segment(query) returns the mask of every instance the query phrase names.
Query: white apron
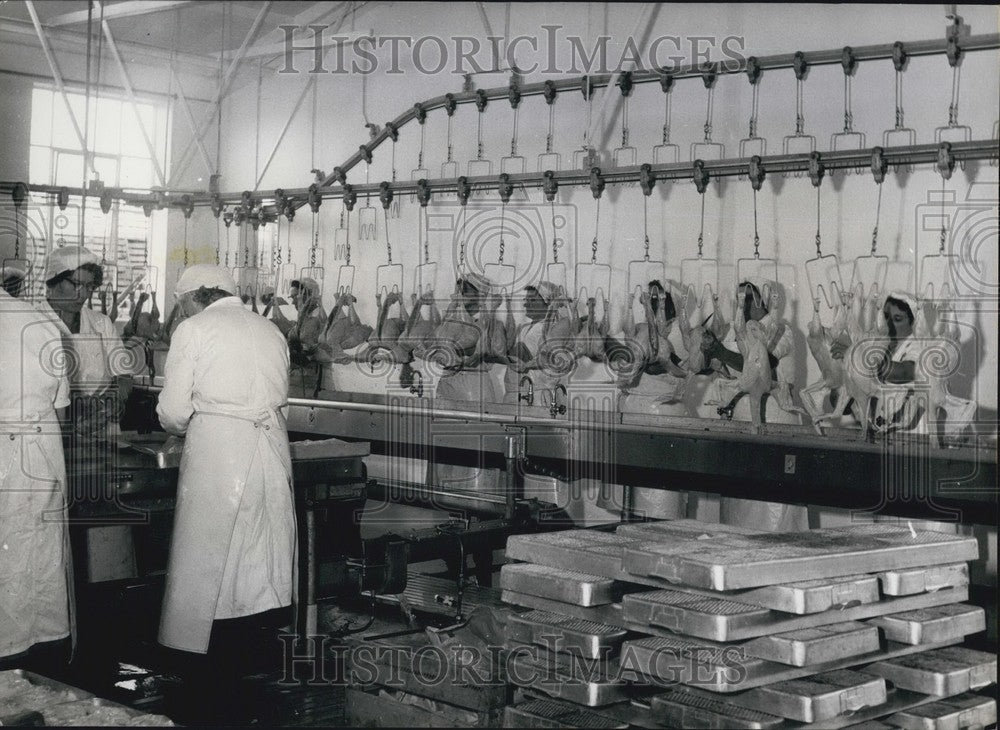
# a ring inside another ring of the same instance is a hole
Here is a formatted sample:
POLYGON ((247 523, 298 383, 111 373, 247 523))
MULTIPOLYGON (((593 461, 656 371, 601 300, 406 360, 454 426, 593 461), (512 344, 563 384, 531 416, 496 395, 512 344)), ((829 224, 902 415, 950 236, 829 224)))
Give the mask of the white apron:
POLYGON ((28 304, 12 298, 0 290, 0 658, 22 653, 37 643, 58 640, 74 633, 74 602, 66 503, 66 480, 62 442, 55 410, 69 405, 69 389, 59 331, 28 304))

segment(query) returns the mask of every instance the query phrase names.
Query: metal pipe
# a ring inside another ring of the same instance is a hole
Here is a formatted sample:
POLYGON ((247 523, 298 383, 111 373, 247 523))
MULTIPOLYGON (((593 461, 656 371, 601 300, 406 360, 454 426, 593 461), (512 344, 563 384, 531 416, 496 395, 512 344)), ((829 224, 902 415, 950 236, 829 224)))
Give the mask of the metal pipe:
POLYGON ((310 77, 295 105, 291 113, 287 119, 254 185, 254 191, 257 191, 278 150, 286 135, 306 96, 316 83, 316 77, 310 77))
POLYGON ((198 128, 197 124, 183 89, 180 78, 171 65, 171 72, 177 85, 178 96, 182 109, 190 127, 199 151, 206 166, 209 176, 214 172, 213 165, 201 138, 197 137, 198 128))

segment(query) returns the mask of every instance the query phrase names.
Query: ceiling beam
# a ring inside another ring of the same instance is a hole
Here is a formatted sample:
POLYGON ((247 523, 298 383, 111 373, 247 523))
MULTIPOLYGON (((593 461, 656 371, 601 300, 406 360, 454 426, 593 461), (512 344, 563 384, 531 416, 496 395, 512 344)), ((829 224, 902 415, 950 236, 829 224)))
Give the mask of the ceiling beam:
MULTIPOLYGON (((143 15, 162 11, 175 10, 181 7, 195 4, 195 0, 127 0, 115 4, 105 6, 104 15, 105 20, 143 15)), ((88 10, 80 10, 58 15, 48 19, 43 26, 51 28, 87 22, 88 17, 88 10)))

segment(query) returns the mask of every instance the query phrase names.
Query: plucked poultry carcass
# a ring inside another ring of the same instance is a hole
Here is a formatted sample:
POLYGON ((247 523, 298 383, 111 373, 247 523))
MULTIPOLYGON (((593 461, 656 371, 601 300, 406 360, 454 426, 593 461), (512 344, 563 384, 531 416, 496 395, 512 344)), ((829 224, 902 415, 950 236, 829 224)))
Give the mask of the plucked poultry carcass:
POLYGON ((373 330, 370 326, 363 324, 355 309, 356 298, 345 292, 338 295, 327 319, 320 343, 317 349, 317 361, 341 364, 351 362, 353 358, 346 352, 365 342, 371 337, 373 330))
POLYGON ((677 318, 683 343, 688 355, 685 361, 685 366, 689 374, 695 375, 704 373, 709 370, 722 373, 726 377, 731 377, 728 368, 720 360, 708 357, 701 346, 702 342, 713 338, 721 341, 727 335, 729 326, 722 314, 721 310, 717 308, 711 313, 701 318, 698 324, 692 325, 691 318, 686 301, 682 301, 677 318))
POLYGON ((870 435, 869 422, 871 398, 877 396, 882 385, 878 378, 878 370, 884 359, 888 342, 886 326, 878 303, 882 296, 874 292, 866 298, 863 285, 859 284, 853 293, 846 324, 847 338, 850 342, 843 355, 844 369, 844 393, 851 401, 850 406, 866 435, 870 435))
POLYGON ((514 334, 515 328, 509 298, 507 300, 506 315, 504 320, 499 319, 499 310, 505 298, 499 295, 492 294, 487 296, 485 304, 480 321, 481 327, 481 332, 477 348, 477 357, 483 362, 505 364, 509 362, 508 354, 513 344, 511 340, 514 334))
POLYGON ((838 342, 843 349, 850 343, 847 328, 848 307, 841 303, 837 303, 835 310, 834 322, 828 327, 823 325, 820 320, 818 308, 814 308, 814 315, 807 327, 807 344, 820 369, 821 379, 802 389, 800 395, 804 407, 818 432, 822 432, 822 427, 826 422, 844 412, 846 405, 843 390, 845 379, 844 361, 840 358, 834 357, 832 350, 838 342), (828 399, 831 406, 830 411, 824 407, 828 399))
POLYGON ((595 361, 601 361, 605 359, 605 339, 607 335, 609 323, 608 316, 608 302, 602 299, 603 313, 602 319, 598 322, 596 313, 597 301, 593 296, 586 301, 587 313, 580 329, 574 339, 574 349, 577 357, 587 357, 595 361))
POLYGON ((467 300, 459 291, 451 295, 450 304, 433 334, 414 350, 414 356, 430 361, 443 368, 450 369, 460 368, 477 350, 481 336, 481 328, 474 320, 466 305, 467 300))
POLYGON ((572 304, 561 291, 552 297, 546 312, 541 343, 538 348, 535 361, 525 364, 527 368, 537 367, 554 376, 564 376, 572 370, 576 357, 576 339, 580 330, 580 321, 573 311, 572 304))
POLYGON ((378 316, 377 325, 369 340, 373 344, 382 346, 390 350, 405 329, 408 318, 401 295, 397 292, 388 292, 383 300, 381 294, 376 295, 378 310, 378 316), (390 311, 393 306, 397 306, 397 316, 389 317, 390 311))

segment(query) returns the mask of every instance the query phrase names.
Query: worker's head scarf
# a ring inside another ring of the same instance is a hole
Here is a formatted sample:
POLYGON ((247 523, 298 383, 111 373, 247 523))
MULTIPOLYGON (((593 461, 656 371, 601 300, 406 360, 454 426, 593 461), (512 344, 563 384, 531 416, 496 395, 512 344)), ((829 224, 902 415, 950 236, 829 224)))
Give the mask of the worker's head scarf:
POLYGON ((558 291, 558 287, 553 283, 546 281, 539 281, 533 288, 545 303, 547 305, 551 304, 558 291))
POLYGON ((308 292, 315 297, 319 294, 320 288, 318 282, 311 278, 305 277, 299 280, 300 293, 308 292))
POLYGON ((491 283, 489 279, 483 275, 477 272, 470 272, 459 278, 459 290, 464 282, 475 289, 481 294, 487 293, 491 287, 491 283))
POLYGON ((236 294, 237 286, 229 270, 223 267, 210 264, 194 264, 185 270, 175 286, 175 294, 179 296, 189 292, 196 291, 202 287, 219 289, 230 294, 236 294))
POLYGON ((67 245, 55 249, 48 254, 45 263, 45 281, 48 281, 64 273, 74 271, 86 264, 101 265, 101 258, 87 249, 76 245, 67 245))
MULTIPOLYGON (((920 304, 915 297, 906 292, 899 290, 895 290, 888 293, 882 307, 884 313, 885 307, 890 301, 903 304, 909 311, 911 327, 916 331, 916 317, 920 304)), ((887 323, 889 328, 890 336, 895 337, 895 328, 892 322, 887 317, 887 323)))

